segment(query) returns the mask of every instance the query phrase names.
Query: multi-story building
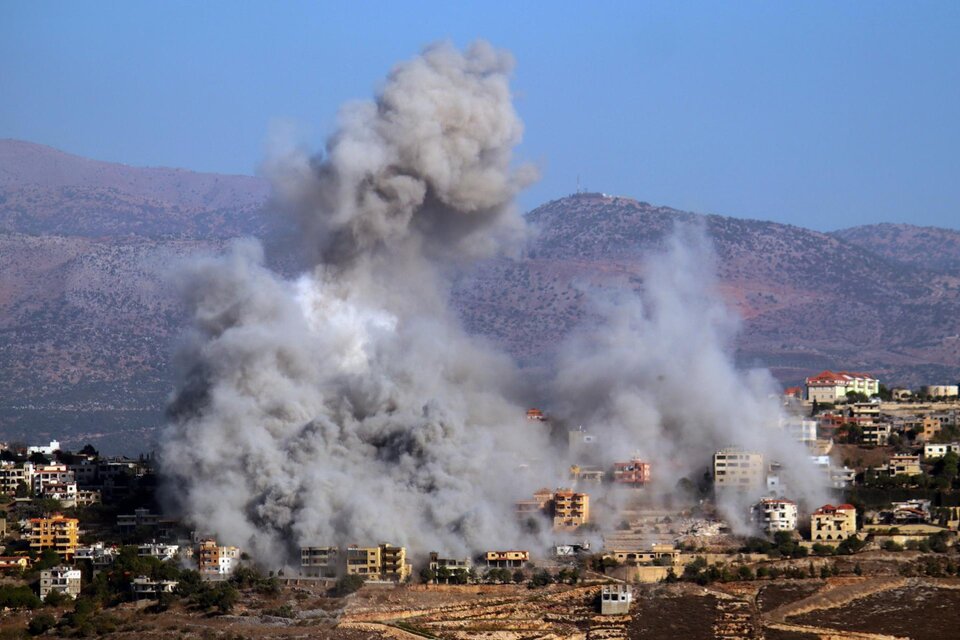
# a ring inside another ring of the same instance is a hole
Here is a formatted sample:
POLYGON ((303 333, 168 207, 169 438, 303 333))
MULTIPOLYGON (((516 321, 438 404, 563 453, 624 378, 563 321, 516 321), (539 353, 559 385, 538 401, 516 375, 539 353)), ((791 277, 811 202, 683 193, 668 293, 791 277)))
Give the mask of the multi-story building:
POLYGON ((134 600, 158 599, 162 593, 174 593, 178 584, 177 580, 159 580, 152 579, 146 576, 139 576, 131 581, 131 589, 134 600))
POLYGON ((47 549, 52 549, 58 553, 61 558, 68 560, 72 559, 78 546, 79 532, 79 519, 65 517, 59 513, 46 518, 35 518, 28 520, 29 532, 26 536, 29 540, 31 550, 39 553, 47 549))
POLYGON ((66 566, 56 566, 49 569, 41 571, 40 578, 40 598, 45 601, 49 594, 55 591, 59 592, 75 600, 79 596, 81 589, 81 570, 66 566))
POLYGON ((581 425, 578 429, 568 431, 568 447, 570 459, 579 462, 583 462, 589 460, 597 450, 597 438, 594 434, 588 433, 581 425))
POLYGON ((792 500, 765 498, 753 507, 754 519, 766 533, 773 533, 779 531, 791 531, 797 528, 797 506, 792 500))
POLYGON ((636 457, 626 462, 615 462, 613 465, 613 483, 634 487, 638 487, 643 486, 649 483, 651 479, 651 468, 650 464, 636 457))
POLYGON ((346 551, 346 571, 348 575, 377 576, 382 573, 382 565, 381 550, 379 546, 369 547, 365 547, 349 546, 346 551))
POLYGON ((215 539, 204 539, 200 543, 197 555, 199 573, 205 577, 212 577, 229 575, 236 567, 239 560, 240 552, 237 547, 219 545, 215 539))
POLYGON ((868 374, 851 372, 834 372, 827 370, 806 379, 807 400, 825 403, 832 403, 845 400, 849 392, 857 392, 869 397, 879 394, 879 381, 868 374))
POLYGON ((811 516, 811 541, 820 543, 829 542, 838 542, 857 534, 856 510, 852 505, 848 504, 833 505, 827 504, 816 510, 811 516))
POLYGON ((750 452, 729 448, 715 453, 713 457, 714 485, 719 489, 730 489, 747 492, 763 492, 766 482, 766 472, 762 453, 750 452))
POLYGON ((301 548, 301 573, 306 576, 311 577, 334 578, 344 571, 344 566, 343 562, 344 556, 337 547, 328 547, 310 546, 301 548))
POLYGON ((815 442, 817 438, 817 421, 812 419, 792 416, 781 420, 781 426, 786 432, 791 439, 804 444, 809 444, 815 442))
POLYGON ((919 456, 907 454, 895 454, 890 457, 889 461, 884 470, 889 476, 904 475, 909 476, 918 475, 922 473, 919 456))
POLYGON ((73 498, 75 499, 76 487, 76 483, 73 474, 66 465, 62 464, 34 465, 28 461, 24 466, 31 488, 33 495, 38 496, 45 495, 47 487, 51 485, 58 487, 65 485, 72 485, 73 498))
POLYGON ((621 583, 603 585, 601 591, 601 615, 628 615, 632 596, 632 590, 630 585, 621 583))
POLYGON ((443 570, 451 574, 462 572, 470 572, 472 565, 470 558, 446 558, 440 557, 439 553, 435 552, 430 552, 429 557, 429 567, 433 572, 437 572, 443 570))
POLYGON ((97 542, 91 545, 77 548, 73 558, 75 562, 79 562, 84 561, 89 562, 95 572, 103 569, 113 564, 119 552, 118 547, 108 546, 101 542, 97 542))
POLYGON ((928 385, 920 388, 920 395, 938 398, 957 397, 960 393, 960 387, 957 385, 928 385))
POLYGON ((405 581, 412 574, 412 565, 407 563, 405 547, 397 546, 387 543, 381 543, 380 547, 381 567, 381 578, 401 582, 405 581))
POLYGON ((553 495, 552 506, 553 526, 555 530, 575 529, 589 522, 590 513, 589 508, 589 495, 568 489, 558 489, 553 495))
POLYGON ((4 461, 0 467, 0 492, 11 496, 16 495, 18 488, 24 486, 29 492, 29 486, 24 467, 11 462, 4 461))
POLYGON ((173 544, 159 543, 155 541, 138 545, 138 556, 143 557, 152 557, 162 561, 172 560, 178 555, 180 548, 178 544, 173 544))
POLYGON ((507 550, 505 551, 488 551, 485 555, 485 562, 488 567, 507 568, 521 568, 529 562, 530 558, 529 551, 521 550, 507 550))
POLYGON ((28 456, 35 453, 39 453, 43 455, 51 455, 60 450, 60 443, 53 439, 48 445, 34 446, 29 446, 26 452, 28 456))
POLYGON ((940 420, 933 416, 927 415, 922 418, 919 430, 917 437, 924 442, 929 442, 934 439, 934 437, 940 433, 942 429, 942 425, 940 420))
POLYGON ((942 457, 951 452, 960 454, 960 443, 956 442, 950 443, 928 443, 924 445, 923 457, 926 459, 933 459, 942 457))
POLYGON ((883 446, 887 444, 892 432, 892 428, 890 423, 877 423, 871 422, 860 425, 863 443, 876 446, 883 446))

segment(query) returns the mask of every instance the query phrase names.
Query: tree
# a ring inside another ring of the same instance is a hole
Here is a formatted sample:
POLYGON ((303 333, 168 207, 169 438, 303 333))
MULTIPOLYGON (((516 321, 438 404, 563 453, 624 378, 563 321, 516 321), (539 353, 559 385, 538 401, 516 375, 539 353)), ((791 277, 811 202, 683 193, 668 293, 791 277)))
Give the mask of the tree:
POLYGON ((514 571, 512 578, 514 583, 519 584, 523 582, 525 578, 524 572, 520 568, 514 571))
POLYGON ((960 467, 960 457, 955 451, 950 451, 938 460, 935 473, 939 476, 944 478, 951 482, 958 477, 958 467, 960 467))
POLYGON ((27 632, 31 635, 40 635, 53 628, 56 624, 56 620, 52 614, 48 613, 42 613, 30 619, 27 628, 27 632))
POLYGON ((425 566, 420 570, 419 575, 421 582, 426 583, 432 583, 436 578, 436 572, 428 566, 425 566))
POLYGON ((357 591, 363 586, 365 581, 363 577, 355 574, 352 574, 343 576, 337 580, 332 590, 333 597, 344 597, 357 591))

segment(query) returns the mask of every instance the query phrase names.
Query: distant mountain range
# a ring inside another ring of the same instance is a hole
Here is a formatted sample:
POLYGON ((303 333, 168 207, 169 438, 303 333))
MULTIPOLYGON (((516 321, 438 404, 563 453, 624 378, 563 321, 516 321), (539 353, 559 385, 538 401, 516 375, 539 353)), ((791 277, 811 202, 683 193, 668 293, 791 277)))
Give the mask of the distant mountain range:
MULTIPOLYGON (((172 378, 170 353, 185 319, 169 284, 173 264, 189 256, 220 251, 229 238, 241 235, 280 237, 265 209, 270 187, 260 178, 196 173, 179 169, 137 168, 85 159, 32 143, 4 139, 0 144, 0 438, 40 440, 52 434, 71 444, 92 441, 110 450, 141 451, 159 423, 172 378)), ((522 361, 541 359, 555 341, 586 317, 583 295, 574 283, 612 278, 642 286, 642 258, 660 245, 677 221, 701 220, 715 244, 722 294, 744 319, 736 355, 743 364, 768 366, 785 385, 825 368, 871 371, 889 383, 956 382, 960 377, 960 231, 902 225, 870 225, 827 234, 784 224, 683 212, 622 197, 582 193, 544 204, 527 215, 539 232, 523 257, 485 262, 457 283, 454 301, 468 329, 492 337, 522 361)))

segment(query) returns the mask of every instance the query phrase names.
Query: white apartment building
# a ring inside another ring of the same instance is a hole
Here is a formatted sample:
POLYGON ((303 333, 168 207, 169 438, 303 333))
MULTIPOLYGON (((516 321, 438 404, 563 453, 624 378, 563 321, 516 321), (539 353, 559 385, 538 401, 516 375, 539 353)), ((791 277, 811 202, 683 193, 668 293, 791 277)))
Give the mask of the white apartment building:
POLYGON ((41 571, 40 584, 40 599, 45 600, 50 593, 57 590, 75 600, 79 596, 81 589, 81 571, 67 566, 57 566, 49 569, 41 571))
POLYGON ((960 454, 960 443, 956 442, 950 443, 928 443, 924 445, 924 450, 923 455, 924 459, 934 459, 942 457, 951 452, 960 454))
POLYGON ((74 554, 74 561, 89 561, 94 570, 100 570, 112 564, 119 552, 119 548, 112 546, 105 546, 103 542, 98 542, 91 545, 77 548, 74 554))
POLYGON ((179 545, 153 542, 142 544, 138 546, 138 556, 143 557, 151 557, 156 558, 162 561, 170 560, 176 557, 180 549, 179 545))
POLYGON ((817 421, 809 418, 790 416, 792 417, 782 418, 780 424, 781 426, 793 440, 805 444, 809 444, 815 442, 817 438, 817 421))
POLYGON ((755 521, 759 524, 762 530, 768 533, 773 533, 777 531, 790 531, 796 529, 798 513, 796 504, 792 501, 783 499, 764 498, 752 508, 755 521))
POLYGON ((834 403, 838 401, 845 401, 848 392, 858 392, 870 397, 879 393, 879 381, 868 374, 851 372, 834 372, 827 370, 806 379, 807 399, 811 401, 834 403))
POLYGON ((920 396, 929 396, 935 398, 957 397, 960 393, 960 387, 957 385, 929 385, 921 387, 920 396))
POLYGON ((28 456, 35 453, 39 453, 45 455, 51 455, 60 449, 60 443, 55 440, 51 440, 48 446, 29 446, 27 449, 27 454, 28 456))

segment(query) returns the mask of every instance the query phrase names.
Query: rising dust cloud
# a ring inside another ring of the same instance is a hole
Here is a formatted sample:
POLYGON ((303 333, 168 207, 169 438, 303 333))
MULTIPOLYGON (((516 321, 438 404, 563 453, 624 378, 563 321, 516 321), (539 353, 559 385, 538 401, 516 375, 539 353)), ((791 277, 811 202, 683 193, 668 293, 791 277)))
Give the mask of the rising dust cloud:
MULTIPOLYGON (((294 559, 301 545, 373 544, 387 540, 421 554, 434 550, 452 554, 547 543, 553 536, 534 539, 514 519, 512 504, 542 486, 564 486, 570 460, 545 429, 524 420, 529 385, 509 357, 464 331, 448 303, 452 278, 477 260, 522 249, 529 234, 513 198, 537 176, 534 168, 514 164, 512 150, 521 141, 522 125, 512 103, 509 81, 513 63, 511 56, 480 41, 462 52, 443 43, 394 68, 375 100, 346 105, 322 155, 290 153, 268 160, 265 170, 274 187, 274 208, 296 220, 313 265, 291 280, 267 268, 259 241, 237 241, 224 256, 195 261, 182 272, 180 285, 193 322, 176 355, 181 381, 170 407, 170 423, 160 452, 171 506, 201 530, 246 549, 264 565, 280 566, 294 559)), ((602 321, 576 333, 557 351, 555 377, 538 385, 549 394, 544 408, 562 422, 588 424, 612 459, 624 459, 637 450, 653 462, 657 490, 672 492, 677 479, 702 467, 714 449, 731 444, 760 450, 781 461, 804 461, 803 449, 786 441, 776 427, 779 409, 773 382, 765 372, 738 372, 727 353, 736 325, 714 294, 710 248, 699 232, 681 232, 665 253, 649 263, 642 295, 625 289, 597 293, 596 313, 602 321)), ((794 488, 816 494, 797 479, 794 488)))

